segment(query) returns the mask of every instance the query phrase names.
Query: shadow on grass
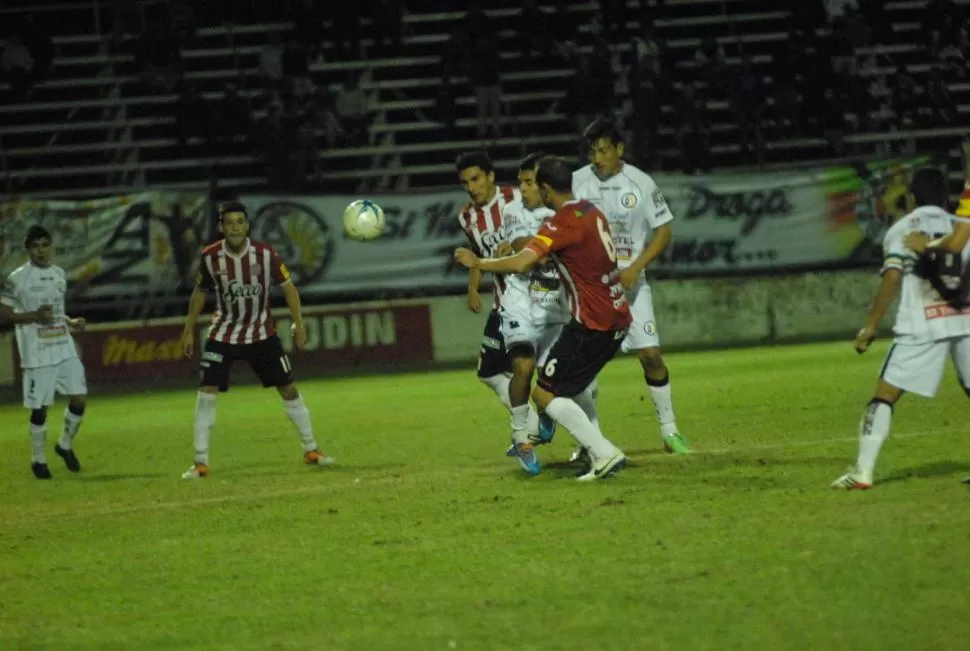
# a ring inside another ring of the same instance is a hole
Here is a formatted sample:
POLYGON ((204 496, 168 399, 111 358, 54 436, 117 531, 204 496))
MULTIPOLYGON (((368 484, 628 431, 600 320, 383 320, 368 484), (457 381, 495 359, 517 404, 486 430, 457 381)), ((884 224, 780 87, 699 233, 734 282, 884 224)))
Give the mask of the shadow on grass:
POLYGON ((106 474, 78 474, 77 479, 81 481, 92 482, 126 481, 131 480, 143 480, 163 478, 172 474, 170 473, 156 472, 154 473, 138 473, 126 474, 122 473, 106 474))
POLYGON ((966 462, 945 461, 931 463, 920 466, 901 469, 894 472, 888 477, 877 480, 881 484, 908 480, 915 478, 925 478, 944 477, 959 474, 970 474, 970 463, 966 462))

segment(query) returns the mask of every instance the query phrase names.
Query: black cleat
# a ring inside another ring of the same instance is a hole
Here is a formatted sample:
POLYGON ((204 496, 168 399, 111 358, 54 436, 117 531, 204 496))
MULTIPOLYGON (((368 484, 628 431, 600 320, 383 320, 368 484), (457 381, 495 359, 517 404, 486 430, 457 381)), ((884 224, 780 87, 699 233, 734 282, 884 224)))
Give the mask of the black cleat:
POLYGON ((58 444, 56 444, 54 450, 64 461, 69 471, 76 473, 82 469, 80 463, 72 448, 65 450, 58 444))
POLYGON ((49 480, 52 479, 52 474, 47 464, 45 463, 34 462, 31 465, 32 472, 37 479, 45 479, 49 480))

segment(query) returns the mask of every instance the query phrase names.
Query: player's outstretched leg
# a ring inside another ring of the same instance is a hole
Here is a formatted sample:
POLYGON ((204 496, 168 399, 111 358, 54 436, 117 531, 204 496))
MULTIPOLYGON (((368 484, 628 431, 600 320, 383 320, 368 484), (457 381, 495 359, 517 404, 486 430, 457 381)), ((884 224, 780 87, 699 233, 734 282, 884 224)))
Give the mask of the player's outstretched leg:
POLYGON ((537 385, 533 391, 533 397, 538 407, 544 409, 573 435, 582 447, 587 450, 591 459, 591 468, 577 479, 587 481, 608 478, 625 466, 626 460, 625 454, 604 436, 597 426, 593 424, 580 405, 572 398, 558 397, 537 385))
MULTIPOLYGON (((598 396, 598 385, 595 379, 584 390, 584 391, 573 398, 586 415, 590 422, 596 429, 603 436, 599 423, 596 401, 598 396)), ((585 466, 590 466, 591 460, 588 451, 583 445, 577 445, 570 457, 570 463, 578 462, 585 466)))
POLYGON ((645 380, 654 406, 657 419, 660 426, 664 447, 667 452, 675 454, 685 454, 690 452, 687 441, 679 432, 676 421, 672 400, 670 378, 669 371, 665 364, 659 347, 649 347, 637 351, 637 355, 643 370, 645 380))
POLYGON ((848 472, 837 479, 831 484, 831 488, 845 490, 864 490, 872 487, 874 469, 880 450, 890 433, 894 405, 902 394, 901 390, 880 378, 875 397, 868 404, 859 425, 859 449, 856 464, 848 472))
POLYGON ((86 405, 86 396, 82 395, 69 396, 69 402, 64 414, 64 427, 58 442, 55 446, 55 451, 63 460, 69 471, 77 473, 82 469, 73 447, 74 439, 81 425, 86 405))
POLYGON ((212 427, 215 422, 215 406, 218 387, 202 387, 197 395, 194 424, 194 437, 195 457, 193 465, 182 474, 182 479, 191 480, 206 477, 209 470, 209 462, 208 453, 212 427))
POLYGON ((511 418, 511 447, 507 454, 516 457, 525 471, 532 476, 540 474, 541 468, 534 449, 534 445, 540 443, 538 439, 538 427, 536 411, 529 402, 531 383, 536 364, 535 356, 531 347, 519 346, 510 351, 512 374, 509 384, 509 395, 511 418))
POLYGON ((313 433, 311 420, 309 412, 295 384, 289 384, 276 388, 283 400, 285 410, 288 417, 297 429, 304 451, 304 460, 307 465, 320 466, 330 465, 334 463, 334 459, 326 455, 320 450, 313 433))
POLYGON ((32 453, 31 469, 36 479, 53 479, 48 465, 45 452, 46 438, 46 420, 47 410, 45 406, 40 408, 31 410, 29 425, 29 431, 32 453))

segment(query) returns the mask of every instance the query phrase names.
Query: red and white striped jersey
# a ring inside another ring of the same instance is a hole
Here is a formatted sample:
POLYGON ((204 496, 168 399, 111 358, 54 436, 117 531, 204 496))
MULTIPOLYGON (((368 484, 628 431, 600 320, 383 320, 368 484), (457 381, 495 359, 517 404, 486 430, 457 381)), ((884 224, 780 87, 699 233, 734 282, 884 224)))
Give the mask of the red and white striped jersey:
MULTIPOLYGON (((477 256, 484 258, 493 258, 498 245, 503 241, 502 222, 503 211, 507 205, 521 198, 520 190, 512 186, 497 186, 495 195, 485 206, 476 206, 471 202, 464 207, 459 215, 459 222, 477 256)), ((504 281, 502 275, 496 275, 493 290, 495 298, 494 305, 495 310, 499 307, 504 289, 504 281)))
POLYGON ((223 240, 204 248, 197 283, 198 287, 216 293, 217 307, 208 336, 209 339, 229 344, 248 344, 265 340, 275 334, 275 325, 271 315, 269 295, 272 284, 282 285, 291 282, 289 271, 276 252, 266 243, 248 240, 239 254, 232 253, 223 240))

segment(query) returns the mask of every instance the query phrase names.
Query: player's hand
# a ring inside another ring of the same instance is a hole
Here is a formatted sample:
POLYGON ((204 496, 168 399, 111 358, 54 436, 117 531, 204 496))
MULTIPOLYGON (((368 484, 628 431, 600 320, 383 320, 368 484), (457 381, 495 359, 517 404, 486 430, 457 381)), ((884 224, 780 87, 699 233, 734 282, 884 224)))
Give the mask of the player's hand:
POLYGON ((82 317, 78 317, 76 318, 68 319, 67 323, 70 330, 74 332, 84 332, 86 325, 86 320, 82 317))
POLYGON ((927 234, 920 232, 912 232, 904 239, 904 245, 915 253, 922 254, 931 240, 927 234))
POLYGON ((191 332, 187 332, 182 335, 180 343, 184 357, 191 359, 194 355, 194 334, 191 332))
POLYGON ((479 257, 474 252, 466 248, 460 247, 455 250, 455 258, 458 263, 467 268, 472 269, 477 268, 479 261, 479 257))
POLYGON ((510 256, 514 254, 514 249, 510 242, 501 242, 496 249, 495 254, 495 258, 510 256))
POLYGON ((295 322, 291 324, 291 331, 295 347, 302 352, 305 349, 307 338, 305 327, 302 322, 298 324, 295 322))
POLYGON ((640 272, 635 270, 631 266, 620 271, 619 278, 620 282, 625 289, 631 289, 640 281, 640 272))
POLYGON ((867 325, 861 329, 858 332, 853 343, 855 349, 858 354, 862 354, 867 351, 871 343, 875 340, 877 336, 875 328, 867 325))
POLYGON ((35 321, 41 324, 49 324, 53 323, 53 311, 51 305, 44 305, 37 309, 34 314, 35 316, 35 321))
POLYGON ((475 291, 474 292, 470 291, 467 297, 467 303, 468 307, 472 312, 477 313, 481 312, 482 307, 482 303, 481 298, 479 292, 475 291))

